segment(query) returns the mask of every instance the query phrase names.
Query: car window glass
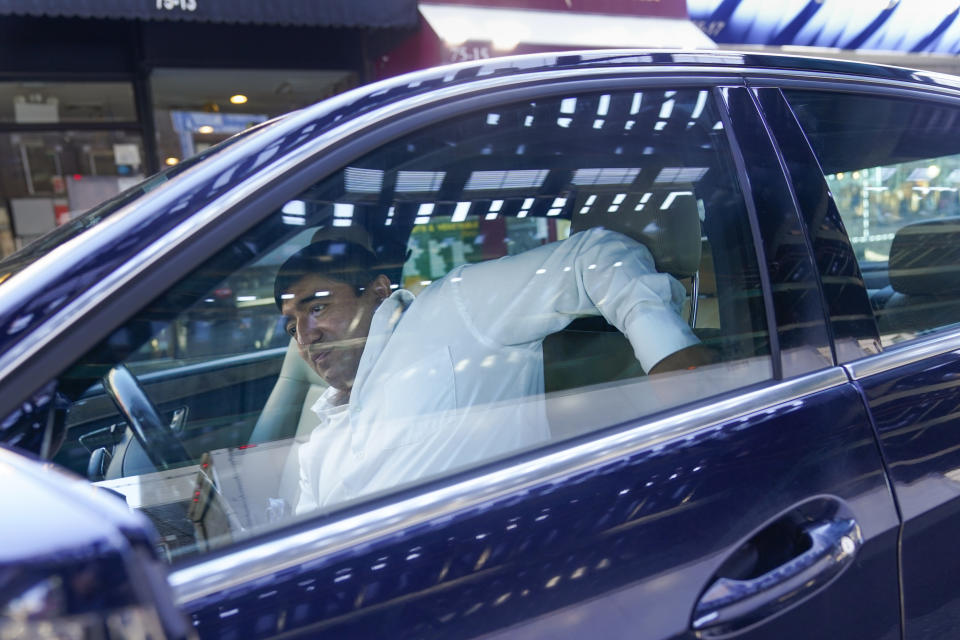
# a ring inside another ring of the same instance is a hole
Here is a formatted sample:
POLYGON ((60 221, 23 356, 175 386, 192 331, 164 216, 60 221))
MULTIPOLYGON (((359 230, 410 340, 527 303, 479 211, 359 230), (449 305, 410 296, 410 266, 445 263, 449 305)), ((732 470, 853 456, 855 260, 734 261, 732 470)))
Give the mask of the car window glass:
POLYGON ((565 94, 452 117, 383 145, 298 194, 195 271, 163 293, 60 377, 58 392, 69 400, 64 441, 55 460, 123 496, 156 523, 164 551, 173 559, 229 543, 297 518, 335 511, 344 505, 514 454, 619 425, 771 378, 772 365, 764 299, 746 208, 734 175, 727 136, 708 88, 565 94))
POLYGON ((805 91, 786 91, 786 95, 819 160, 857 258, 868 292, 884 348, 960 322, 960 281, 955 268, 960 228, 960 135, 956 134, 960 111, 953 106, 882 97, 805 91))

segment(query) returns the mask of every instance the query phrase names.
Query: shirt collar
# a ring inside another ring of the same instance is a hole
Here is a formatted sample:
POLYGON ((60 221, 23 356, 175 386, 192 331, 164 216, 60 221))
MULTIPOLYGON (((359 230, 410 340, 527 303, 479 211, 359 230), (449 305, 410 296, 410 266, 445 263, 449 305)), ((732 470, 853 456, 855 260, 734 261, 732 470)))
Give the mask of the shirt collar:
MULTIPOLYGON (((410 291, 403 289, 398 289, 381 303, 375 312, 371 321, 371 325, 358 367, 357 376, 355 380, 351 396, 359 391, 378 359, 406 310, 415 299, 414 295, 410 291)), ((337 392, 333 387, 328 387, 310 409, 321 418, 339 407, 345 407, 349 405, 337 405, 332 402, 337 392)))

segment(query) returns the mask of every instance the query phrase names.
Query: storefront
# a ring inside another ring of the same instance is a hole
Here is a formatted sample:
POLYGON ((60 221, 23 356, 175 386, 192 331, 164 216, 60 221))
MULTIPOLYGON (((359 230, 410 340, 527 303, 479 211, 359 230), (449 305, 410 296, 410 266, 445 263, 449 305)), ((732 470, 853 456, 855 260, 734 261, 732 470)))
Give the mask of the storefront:
POLYGON ((276 0, 268 3, 251 0, 147 0, 119 3, 108 0, 0 0, 0 256, 6 255, 70 218, 163 167, 177 162, 245 128, 279 114, 311 104, 374 78, 374 57, 417 30, 419 19, 414 0, 276 0))

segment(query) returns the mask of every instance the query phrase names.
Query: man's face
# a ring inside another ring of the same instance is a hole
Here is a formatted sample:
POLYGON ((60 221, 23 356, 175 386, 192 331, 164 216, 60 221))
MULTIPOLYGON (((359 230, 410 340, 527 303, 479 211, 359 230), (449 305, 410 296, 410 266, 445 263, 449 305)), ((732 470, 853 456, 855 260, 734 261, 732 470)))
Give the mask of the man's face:
MULTIPOLYGON (((378 283, 379 277, 358 296, 354 288, 346 283, 316 274, 308 274, 299 280, 282 295, 282 312, 285 318, 287 332, 297 340, 301 355, 328 385, 348 393, 352 388, 374 311, 384 296, 378 283)), ((385 291, 389 291, 388 280, 385 291)))

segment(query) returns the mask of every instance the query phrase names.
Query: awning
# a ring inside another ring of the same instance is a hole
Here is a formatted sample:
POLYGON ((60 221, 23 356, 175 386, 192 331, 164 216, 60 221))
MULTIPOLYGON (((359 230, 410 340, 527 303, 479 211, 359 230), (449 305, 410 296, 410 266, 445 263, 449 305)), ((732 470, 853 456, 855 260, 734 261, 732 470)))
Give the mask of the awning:
POLYGON ((166 20, 198 22, 316 26, 373 27, 416 27, 418 23, 417 0, 142 0, 0 0, 0 16, 5 15, 115 19, 166 20))
POLYGON ((531 45, 569 49, 600 48, 649 48, 716 48, 714 42, 689 20, 680 18, 585 13, 568 11, 552 11, 483 7, 448 4, 420 3, 419 9, 427 23, 447 45, 457 45, 467 42, 489 42, 497 51, 509 51, 520 45, 531 45))
POLYGON ((960 54, 960 7, 956 0, 781 0, 775 3, 768 0, 688 0, 688 10, 691 17, 719 43, 734 45, 747 44, 751 45, 821 47, 846 50, 866 50, 894 52, 960 54))

